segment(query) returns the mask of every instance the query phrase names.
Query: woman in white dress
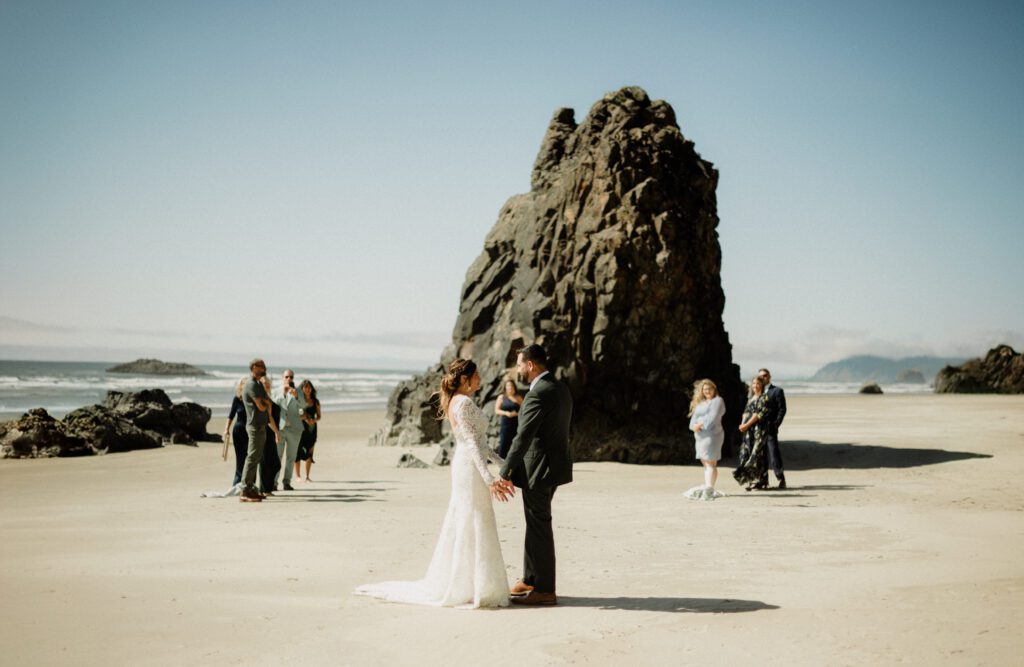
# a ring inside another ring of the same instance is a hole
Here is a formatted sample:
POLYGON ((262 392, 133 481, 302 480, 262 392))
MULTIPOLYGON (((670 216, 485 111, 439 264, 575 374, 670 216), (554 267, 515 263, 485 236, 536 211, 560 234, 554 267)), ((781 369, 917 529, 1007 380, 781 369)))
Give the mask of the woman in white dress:
POLYGON ((506 607, 509 602, 509 586, 499 542, 492 496, 505 502, 513 492, 512 488, 491 474, 487 467, 488 457, 500 464, 504 462, 485 444, 487 419, 470 397, 480 388, 480 376, 474 362, 457 358, 450 365, 441 383, 440 415, 450 420, 455 440, 454 455, 451 464, 451 497, 440 535, 424 579, 416 581, 394 581, 361 586, 355 592, 390 601, 438 606, 481 607, 506 607))
POLYGON ((687 497, 697 500, 712 500, 723 495, 714 489, 717 478, 717 464, 720 459, 724 440, 724 431, 722 425, 722 418, 725 413, 724 400, 719 396, 716 384, 709 379, 702 379, 695 382, 690 408, 690 430, 694 432, 695 442, 696 458, 700 459, 704 467, 704 485, 691 488, 686 493, 687 497))

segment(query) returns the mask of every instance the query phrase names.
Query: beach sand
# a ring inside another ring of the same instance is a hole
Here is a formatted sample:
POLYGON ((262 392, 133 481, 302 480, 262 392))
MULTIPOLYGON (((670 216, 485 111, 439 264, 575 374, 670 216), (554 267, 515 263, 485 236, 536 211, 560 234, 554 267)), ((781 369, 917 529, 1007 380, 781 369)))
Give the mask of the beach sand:
MULTIPOLYGON (((219 443, 76 459, 0 460, 0 648, 3 664, 226 665, 287 661, 305 665, 490 664, 813 664, 1021 664, 1024 643, 1024 396, 793 396, 781 437, 789 490, 744 493, 724 466, 718 487, 730 495, 713 503, 686 501, 680 493, 701 481, 699 467, 647 467, 607 463, 577 463, 574 483, 559 490, 554 502, 560 605, 554 608, 489 610, 436 609, 386 603, 350 594, 359 583, 422 577, 446 509, 449 469, 396 469, 400 449, 367 447, 367 437, 383 423, 383 412, 330 413, 323 422, 312 482, 261 504, 198 497, 201 491, 228 488, 234 462, 221 461, 219 443)), ((520 499, 496 508, 510 582, 520 573, 523 527, 520 499)), ((429 463, 435 449, 421 448, 411 451, 429 463)))

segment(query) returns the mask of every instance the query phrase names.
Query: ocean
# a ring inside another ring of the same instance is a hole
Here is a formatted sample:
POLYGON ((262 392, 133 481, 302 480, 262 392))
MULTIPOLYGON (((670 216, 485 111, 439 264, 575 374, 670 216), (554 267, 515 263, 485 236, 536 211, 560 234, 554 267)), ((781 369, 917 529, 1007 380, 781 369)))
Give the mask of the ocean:
MULTIPOLYGON (((105 373, 115 363, 16 361, 0 360, 0 419, 16 418, 30 408, 43 407, 57 418, 76 408, 102 402, 107 390, 134 391, 150 388, 162 388, 174 402, 194 401, 212 409, 214 417, 225 417, 230 407, 235 384, 248 371, 244 366, 198 365, 208 376, 163 376, 105 373)), ((296 381, 309 378, 316 388, 324 411, 338 411, 385 408, 394 386, 414 375, 414 371, 296 367, 296 381)), ((776 379, 788 394, 856 394, 862 383, 828 383, 794 379, 776 379)), ((881 384, 883 391, 888 394, 931 393, 931 386, 919 384, 881 384)), ((273 368, 271 372, 275 387, 279 386, 281 369, 273 368)))
MULTIPOLYGON (((249 372, 244 366, 197 365, 209 375, 203 376, 163 376, 108 373, 104 371, 116 363, 17 361, 0 360, 0 419, 16 418, 30 408, 45 407, 51 415, 59 418, 75 408, 102 402, 108 390, 131 391, 153 388, 162 388, 173 402, 193 401, 212 409, 214 417, 226 417, 238 379, 249 372)), ((323 411, 338 411, 385 408, 393 387, 415 374, 411 371, 295 367, 296 384, 308 378, 316 388, 323 411)), ((282 368, 271 368, 275 388, 279 388, 282 368)))

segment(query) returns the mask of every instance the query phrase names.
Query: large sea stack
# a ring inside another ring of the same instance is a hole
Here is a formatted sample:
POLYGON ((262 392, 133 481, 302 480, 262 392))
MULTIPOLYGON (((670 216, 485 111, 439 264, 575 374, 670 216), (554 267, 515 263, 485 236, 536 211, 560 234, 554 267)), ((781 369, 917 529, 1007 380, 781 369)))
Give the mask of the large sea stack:
POLYGON ((536 341, 546 347, 556 376, 570 385, 574 400, 573 444, 576 460, 608 460, 636 463, 677 463, 692 460, 694 449, 686 412, 695 378, 713 378, 727 402, 727 432, 733 432, 742 411, 744 391, 722 320, 724 297, 720 281, 721 252, 717 236, 716 189, 718 173, 682 134, 669 103, 651 100, 642 88, 630 87, 604 96, 578 125, 572 109, 558 109, 553 116, 532 171, 531 191, 508 199, 486 239, 483 251, 468 269, 451 344, 443 350, 439 364, 397 387, 389 402, 386 426, 370 442, 391 445, 427 444, 444 440, 447 426, 435 420, 435 398, 442 368, 457 356, 476 360, 484 383, 478 398, 488 408, 514 370, 517 349, 536 341))

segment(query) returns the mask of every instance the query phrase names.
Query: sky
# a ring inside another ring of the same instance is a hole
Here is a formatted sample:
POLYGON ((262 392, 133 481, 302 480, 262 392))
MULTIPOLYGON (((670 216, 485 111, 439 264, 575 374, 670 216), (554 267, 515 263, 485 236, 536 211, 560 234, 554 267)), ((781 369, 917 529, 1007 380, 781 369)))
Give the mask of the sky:
POLYGON ((436 362, 456 320, 461 284, 506 199, 529 189, 530 171, 549 119, 558 107, 573 107, 578 121, 603 94, 634 84, 673 106, 683 133, 719 171, 718 205, 726 327, 744 373, 763 364, 794 377, 851 354, 979 356, 998 341, 1024 348, 1024 126, 1024 5, 1014 3, 876 2, 519 2, 515 3, 421 2, 4 2, 0 13, 0 358, 116 361, 146 355, 196 363, 241 362, 258 353, 284 363, 419 369, 436 362))

